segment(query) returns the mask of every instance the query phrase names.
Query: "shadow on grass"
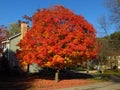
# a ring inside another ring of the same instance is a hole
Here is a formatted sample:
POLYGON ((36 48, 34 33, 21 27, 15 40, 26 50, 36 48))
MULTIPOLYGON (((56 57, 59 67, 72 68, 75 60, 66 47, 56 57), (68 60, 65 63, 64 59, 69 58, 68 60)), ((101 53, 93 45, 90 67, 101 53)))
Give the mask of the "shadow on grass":
POLYGON ((32 77, 27 74, 22 72, 20 68, 21 67, 16 67, 12 70, 11 70, 9 65, 7 59, 2 59, 0 62, 0 90, 26 90, 31 87, 31 83, 29 83, 33 81, 33 77, 32 77))
MULTIPOLYGON (((62 70, 59 74, 59 78, 60 80, 64 80, 67 79, 65 80, 70 79, 84 79, 93 78, 93 75, 85 73, 78 73, 73 71, 65 70, 63 72, 62 70)), ((46 71, 48 72, 42 71, 39 73, 39 78, 43 79, 54 80, 55 76, 55 72, 53 71, 54 72, 46 71)))
MULTIPOLYGON (((40 73, 32 74, 28 74, 24 73, 22 74, 17 73, 19 74, 15 73, 0 73, 0 90, 27 90, 31 88, 35 88, 34 87, 33 85, 32 87, 34 79, 39 79, 39 80, 43 79, 48 80, 54 80, 55 71, 54 73, 54 71, 50 72, 52 71, 41 71, 40 73)), ((93 78, 93 76, 89 74, 79 73, 71 71, 61 71, 59 75, 59 79, 61 80, 74 79, 84 79, 93 78)))
POLYGON ((60 79, 85 79, 92 78, 94 77, 90 74, 85 73, 81 73, 70 71, 66 71, 68 72, 61 72, 60 75, 60 79))

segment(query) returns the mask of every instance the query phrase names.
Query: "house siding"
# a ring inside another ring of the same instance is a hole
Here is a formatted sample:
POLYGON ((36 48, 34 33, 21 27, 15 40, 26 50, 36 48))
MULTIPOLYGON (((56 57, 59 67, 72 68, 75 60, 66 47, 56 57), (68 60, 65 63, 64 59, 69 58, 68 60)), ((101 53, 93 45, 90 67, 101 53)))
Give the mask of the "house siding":
POLYGON ((15 50, 20 49, 19 46, 16 45, 20 42, 20 35, 18 36, 17 37, 10 40, 10 51, 14 52, 15 54, 16 52, 17 51, 15 50))
POLYGON ((16 56, 16 50, 20 48, 16 45, 19 43, 20 39, 20 35, 10 40, 9 48, 8 53, 9 51, 8 56, 9 64, 11 68, 13 68, 17 66, 18 66, 18 60, 16 56))
MULTIPOLYGON (((18 59, 16 56, 16 50, 19 49, 20 49, 20 47, 16 45, 20 42, 21 36, 20 34, 19 36, 15 36, 17 37, 11 39, 10 42, 9 50, 9 54, 8 58, 9 56, 8 60, 9 58, 9 63, 12 68, 17 67, 15 66, 19 66, 18 59)), ((41 69, 37 64, 33 64, 31 65, 30 66, 29 71, 30 73, 34 73, 39 72, 40 68, 41 69)), ((27 67, 26 70, 27 72, 27 67)))

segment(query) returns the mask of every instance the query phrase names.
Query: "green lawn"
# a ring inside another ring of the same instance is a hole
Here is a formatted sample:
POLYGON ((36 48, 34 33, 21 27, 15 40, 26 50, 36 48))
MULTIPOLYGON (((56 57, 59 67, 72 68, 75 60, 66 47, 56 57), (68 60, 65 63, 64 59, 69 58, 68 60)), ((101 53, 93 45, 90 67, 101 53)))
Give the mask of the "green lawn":
POLYGON ((120 70, 105 70, 103 74, 102 74, 98 72, 93 74, 94 78, 92 79, 99 80, 103 80, 107 81, 111 80, 111 76, 115 76, 120 77, 120 70))

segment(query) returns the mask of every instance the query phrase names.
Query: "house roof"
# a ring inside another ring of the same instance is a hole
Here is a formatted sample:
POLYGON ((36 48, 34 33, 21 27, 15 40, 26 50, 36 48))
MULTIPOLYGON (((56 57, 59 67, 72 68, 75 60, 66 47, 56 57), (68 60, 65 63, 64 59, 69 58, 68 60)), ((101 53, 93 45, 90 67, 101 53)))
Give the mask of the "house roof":
POLYGON ((9 38, 7 39, 10 40, 20 35, 21 35, 21 33, 17 33, 19 34, 16 34, 12 36, 9 38))
POLYGON ((6 41, 2 41, 2 43, 9 43, 9 40, 4 40, 6 41))
POLYGON ((16 37, 21 35, 21 33, 17 33, 19 34, 16 34, 8 38, 7 40, 1 42, 4 43, 9 43, 11 39, 16 38, 16 37))

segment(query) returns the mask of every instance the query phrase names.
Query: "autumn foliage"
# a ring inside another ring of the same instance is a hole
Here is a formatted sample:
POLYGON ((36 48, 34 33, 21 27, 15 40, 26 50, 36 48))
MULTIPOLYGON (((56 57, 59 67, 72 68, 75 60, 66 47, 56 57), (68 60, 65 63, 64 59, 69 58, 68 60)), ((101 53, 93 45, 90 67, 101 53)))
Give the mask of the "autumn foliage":
POLYGON ((38 10, 33 16, 32 19, 32 26, 28 31, 28 32, 24 38, 19 42, 20 49, 17 54, 18 58, 19 58, 21 63, 24 64, 29 64, 36 63, 38 64, 42 67, 48 67, 60 70, 61 69, 67 66, 81 62, 85 60, 89 60, 96 57, 98 51, 95 39, 96 39, 96 32, 93 26, 85 20, 83 16, 74 14, 73 12, 68 9, 63 7, 64 6, 55 6, 47 9, 38 10))
POLYGON ((0 25, 0 48, 2 48, 1 44, 4 39, 5 41, 8 37, 8 33, 7 29, 4 25, 0 25))

